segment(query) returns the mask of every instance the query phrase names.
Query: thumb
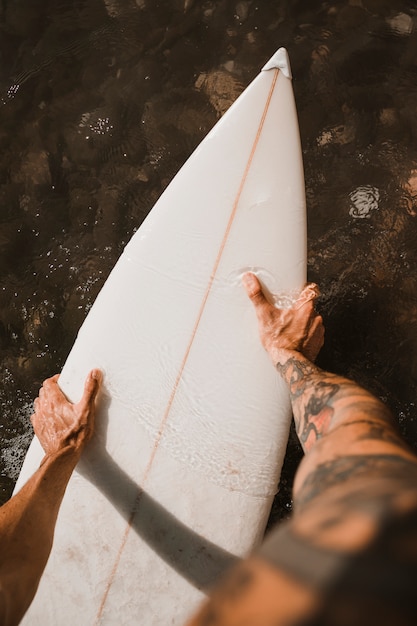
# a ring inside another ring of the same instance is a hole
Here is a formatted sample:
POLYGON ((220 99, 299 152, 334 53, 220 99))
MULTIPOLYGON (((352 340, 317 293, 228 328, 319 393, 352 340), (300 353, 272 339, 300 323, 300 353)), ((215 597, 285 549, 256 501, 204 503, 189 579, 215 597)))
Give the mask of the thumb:
POLYGON ((81 405, 87 406, 94 403, 100 389, 102 381, 103 376, 101 370, 97 369, 94 369, 89 372, 84 387, 83 395, 79 403, 81 405))
POLYGON ((261 284, 255 274, 249 272, 244 274, 242 278, 242 282, 248 296, 252 301, 255 307, 262 306, 266 304, 269 304, 262 290, 261 284))

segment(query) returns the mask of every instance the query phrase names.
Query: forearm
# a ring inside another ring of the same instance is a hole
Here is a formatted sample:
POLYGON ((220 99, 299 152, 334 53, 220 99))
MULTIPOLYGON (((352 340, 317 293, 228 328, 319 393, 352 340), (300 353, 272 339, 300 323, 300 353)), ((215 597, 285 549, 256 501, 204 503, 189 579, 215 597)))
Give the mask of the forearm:
POLYGON ((319 439, 340 427, 356 424, 374 424, 382 429, 386 429, 390 432, 395 430, 392 416, 389 410, 381 401, 351 380, 322 370, 297 351, 282 350, 278 352, 277 370, 288 385, 296 429, 301 444, 305 452, 309 451, 319 439))
MULTIPOLYGON (((0 596, 7 608, 7 620, 2 621, 3 626, 11 626, 18 624, 33 599, 51 550, 56 520, 61 502, 69 479, 79 458, 79 451, 69 446, 56 453, 45 457, 40 467, 16 495, 11 498, 0 510, 0 548, 2 556, 0 566, 0 586, 3 592, 0 596)), ((0 617, 3 609, 0 605, 0 617)))
POLYGON ((351 477, 351 471, 346 469, 356 459, 359 465, 367 462, 372 465, 376 458, 401 458, 416 463, 416 457, 399 434, 391 412, 381 401, 351 380, 322 370, 298 352, 281 350, 277 357, 276 368, 287 384, 289 389, 296 431, 306 455, 300 464, 295 477, 293 491, 294 503, 299 508, 300 502, 305 498, 304 489, 316 474, 322 476, 322 481, 317 483, 316 490, 318 496, 325 488, 324 477, 328 467, 343 466, 346 470, 339 472, 339 490, 345 487, 346 481, 351 477))

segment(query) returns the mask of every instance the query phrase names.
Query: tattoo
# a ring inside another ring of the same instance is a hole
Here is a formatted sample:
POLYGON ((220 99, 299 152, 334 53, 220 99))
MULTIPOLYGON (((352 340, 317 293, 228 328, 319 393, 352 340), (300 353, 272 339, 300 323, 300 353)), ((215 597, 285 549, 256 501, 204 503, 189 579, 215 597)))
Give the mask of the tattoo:
POLYGON ((396 434, 393 430, 383 425, 374 424, 369 426, 368 432, 359 437, 358 436, 358 440, 366 440, 368 439, 381 440, 398 445, 404 445, 402 440, 400 436, 396 434))
POLYGON ((304 450, 308 450, 326 431, 330 424, 334 411, 330 403, 331 399, 339 392, 340 385, 331 381, 332 375, 326 375, 325 379, 322 371, 309 362, 292 357, 283 365, 277 364, 277 369, 283 377, 288 382, 293 409, 295 425, 297 433, 304 450))
MULTIPOLYGON (((346 607, 352 623, 365 623, 369 615, 377 615, 379 624, 417 624, 417 612, 415 600, 415 581, 417 577, 417 462, 397 455, 381 454, 348 456, 324 463, 310 476, 303 487, 305 503, 332 486, 341 486, 334 493, 335 497, 316 501, 312 510, 308 508, 270 533, 257 555, 279 572, 281 581, 285 576, 290 584, 294 581, 308 592, 317 593, 322 601, 317 603, 313 613, 300 621, 296 605, 285 623, 310 624, 337 624, 346 607), (366 531, 357 543, 346 542, 346 534, 352 533, 350 523, 353 519, 353 536, 362 529, 366 531), (404 621, 396 618, 404 614, 411 617, 404 621), (308 519, 310 524, 298 523, 308 519)), ((242 614, 247 605, 242 603, 259 582, 256 572, 246 562, 232 570, 212 595, 209 602, 192 622, 192 626, 219 626, 228 623, 231 616, 233 623, 251 626, 282 624, 282 614, 272 612, 261 619, 252 612, 242 614)), ((278 597, 283 593, 278 580, 276 591, 278 597)), ((368 420, 359 420, 367 425, 368 420)))
MULTIPOLYGON (((365 481, 369 479, 380 479, 386 488, 384 492, 396 494, 407 489, 417 493, 417 462, 396 454, 377 454, 375 455, 351 455, 338 458, 321 464, 307 476, 297 495, 294 505, 294 511, 297 513, 314 499, 336 486, 354 485, 356 492, 355 498, 362 492, 368 500, 370 496, 363 487, 365 481)), ((340 489, 340 495, 341 501, 346 501, 346 490, 340 489)))
POLYGON ((339 391, 339 386, 323 382, 316 385, 314 392, 308 400, 304 408, 304 412, 302 415, 302 422, 299 420, 296 421, 297 432, 302 446, 307 450, 327 431, 334 413, 334 409, 329 406, 330 399, 339 391))
POLYGON ((307 622, 310 624, 339 623, 340 607, 346 606, 353 610, 352 623, 363 623, 361 617, 370 610, 373 616, 375 611, 379 616, 378 623, 390 623, 409 624, 416 623, 417 612, 415 602, 415 581, 417 574, 417 561, 414 548, 417 540, 417 509, 414 505, 409 511, 385 519, 378 525, 375 535, 359 552, 349 553, 342 549, 323 547, 304 536, 300 536, 291 522, 287 522, 269 536, 260 551, 261 556, 282 572, 286 572, 301 583, 327 595, 322 609, 328 614, 307 622), (404 615, 404 611, 412 615, 412 619, 395 619, 395 614, 404 615), (384 612, 388 612, 388 620, 384 619, 384 612))
MULTIPOLYGON (((415 588, 409 581, 417 576, 417 559, 414 547, 417 543, 417 462, 398 455, 371 455, 349 456, 324 463, 309 477, 301 489, 293 519, 271 534, 261 549, 261 556, 308 587, 331 592, 337 606, 336 590, 340 582, 340 590, 350 603, 364 597, 368 603, 373 596, 377 605, 386 602, 398 608, 408 604, 416 617, 415 588), (330 487, 338 487, 329 494, 330 487)), ((317 620, 314 624, 338 622, 317 620)), ((379 623, 398 623, 390 619, 379 623)))
MULTIPOLYGON (((379 440, 401 446, 403 448, 405 445, 403 440, 399 433, 397 433, 393 426, 385 421, 381 421, 366 419, 359 419, 343 423, 335 427, 332 432, 355 425, 363 425, 368 427, 356 437, 356 441, 373 440, 379 440)), ((379 412, 375 411, 376 417, 380 416, 379 412)), ((369 414, 371 411, 367 411, 369 414)), ((384 419, 382 415, 382 420, 384 419)))
POLYGON ((346 402, 345 410, 346 409, 357 412, 360 411, 364 414, 366 414, 366 419, 368 419, 372 422, 383 422, 388 425, 395 426, 395 422, 392 414, 388 407, 375 397, 370 395, 364 389, 357 388, 355 393, 352 393, 350 403, 346 402))
POLYGON ((277 363, 276 368, 285 380, 287 380, 289 384, 291 398, 296 399, 304 393, 306 386, 310 383, 312 378, 317 372, 317 368, 311 363, 307 361, 302 361, 293 357, 292 357, 283 364, 277 363))

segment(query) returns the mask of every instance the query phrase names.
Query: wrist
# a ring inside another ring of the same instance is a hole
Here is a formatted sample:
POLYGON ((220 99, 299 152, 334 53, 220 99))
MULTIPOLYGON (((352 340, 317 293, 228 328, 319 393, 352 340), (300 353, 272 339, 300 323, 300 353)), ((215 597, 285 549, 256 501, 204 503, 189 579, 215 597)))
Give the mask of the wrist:
POLYGON ((80 447, 72 444, 68 444, 56 450, 46 452, 40 464, 41 467, 45 464, 49 464, 60 459, 64 460, 65 459, 72 460, 75 465, 78 461, 81 455, 81 451, 80 447))
POLYGON ((286 364, 288 360, 292 358, 303 359, 305 358, 302 353, 298 351, 293 349, 283 348, 274 347, 268 351, 271 359, 275 367, 276 366, 282 366, 286 364))

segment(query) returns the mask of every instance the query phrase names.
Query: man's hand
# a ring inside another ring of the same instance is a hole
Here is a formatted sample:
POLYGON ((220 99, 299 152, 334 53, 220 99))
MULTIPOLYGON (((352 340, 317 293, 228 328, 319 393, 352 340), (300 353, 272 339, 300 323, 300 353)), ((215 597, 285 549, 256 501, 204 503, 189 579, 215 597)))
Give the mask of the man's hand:
POLYGON ((102 380, 101 370, 96 369, 91 371, 87 377, 82 398, 78 403, 74 404, 69 401, 58 386, 59 374, 45 381, 34 403, 35 412, 31 417, 33 428, 46 454, 51 455, 69 446, 73 447, 80 454, 84 446, 91 437, 94 429, 95 402, 102 380))
POLYGON ((251 273, 246 273, 243 278, 244 287, 255 308, 257 314, 261 341, 275 365, 280 361, 284 351, 298 351, 311 361, 315 360, 324 342, 324 330, 322 318, 315 311, 314 305, 319 293, 318 287, 311 283, 304 288, 299 297, 292 307, 288 309, 278 309, 268 301, 256 276, 251 273))

